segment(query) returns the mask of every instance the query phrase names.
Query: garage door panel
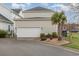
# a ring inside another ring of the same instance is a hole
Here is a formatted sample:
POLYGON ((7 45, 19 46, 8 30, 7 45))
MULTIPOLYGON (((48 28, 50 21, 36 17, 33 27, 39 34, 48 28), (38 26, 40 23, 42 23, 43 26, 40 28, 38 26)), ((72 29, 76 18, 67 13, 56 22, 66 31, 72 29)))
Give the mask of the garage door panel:
POLYGON ((39 28, 17 28, 17 37, 39 37, 40 35, 41 29, 39 28))

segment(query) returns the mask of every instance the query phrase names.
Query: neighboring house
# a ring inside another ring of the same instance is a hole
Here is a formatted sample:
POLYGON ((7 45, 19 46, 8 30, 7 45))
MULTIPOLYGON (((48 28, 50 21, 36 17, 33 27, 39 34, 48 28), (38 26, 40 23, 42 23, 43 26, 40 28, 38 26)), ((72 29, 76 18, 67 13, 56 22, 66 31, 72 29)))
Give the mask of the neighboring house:
POLYGON ((65 24, 64 27, 68 30, 72 32, 79 32, 79 24, 65 24))
POLYGON ((14 27, 12 19, 12 11, 6 7, 2 4, 0 4, 0 29, 5 30, 9 32, 14 31, 13 27, 14 29, 14 27))
POLYGON ((4 6, 4 4, 0 4, 0 29, 7 31, 9 32, 7 33, 11 33, 14 34, 14 20, 13 22, 14 17, 19 17, 15 14, 14 14, 12 10, 4 6))
POLYGON ((53 14, 55 12, 47 8, 41 7, 36 7, 23 11, 23 14, 24 18, 18 19, 13 20, 15 21, 15 28, 17 29, 15 29, 17 37, 19 38, 20 37, 24 37, 22 38, 27 37, 40 37, 40 33, 46 33, 47 34, 48 33, 57 32, 57 26, 59 25, 55 24, 52 24, 51 21, 51 17, 53 14))
POLYGON ((8 32, 13 31, 13 22, 7 19, 7 18, 0 14, 0 29, 8 31, 8 32))

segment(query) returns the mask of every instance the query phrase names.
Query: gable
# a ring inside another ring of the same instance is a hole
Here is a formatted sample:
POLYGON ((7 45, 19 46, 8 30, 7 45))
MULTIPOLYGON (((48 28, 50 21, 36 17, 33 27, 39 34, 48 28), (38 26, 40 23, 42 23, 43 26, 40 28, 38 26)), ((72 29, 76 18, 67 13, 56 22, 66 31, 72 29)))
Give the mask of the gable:
POLYGON ((32 12, 30 13, 35 12, 33 13, 38 12, 55 12, 52 10, 47 8, 41 7, 37 6, 39 7, 35 7, 24 11, 22 12, 25 13, 32 12))

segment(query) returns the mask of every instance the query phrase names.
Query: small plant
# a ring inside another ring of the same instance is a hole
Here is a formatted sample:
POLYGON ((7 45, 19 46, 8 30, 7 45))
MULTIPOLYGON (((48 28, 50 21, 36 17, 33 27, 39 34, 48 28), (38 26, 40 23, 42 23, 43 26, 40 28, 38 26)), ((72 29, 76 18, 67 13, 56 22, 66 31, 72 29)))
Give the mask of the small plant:
POLYGON ((41 41, 45 41, 47 39, 45 34, 43 33, 40 34, 41 41))
POLYGON ((40 36, 41 37, 45 36, 45 34, 43 33, 41 33, 40 36))
POLYGON ((51 34, 48 33, 46 36, 48 38, 50 38, 51 34))
POLYGON ((51 41, 52 39, 52 35, 48 33, 46 36, 48 39, 49 37, 51 41))
POLYGON ((51 34, 50 39, 51 41, 53 38, 51 34))
POLYGON ((56 32, 53 32, 52 35, 53 38, 57 38, 58 36, 56 32))
POLYGON ((0 30, 0 38, 5 38, 7 34, 7 31, 3 30, 0 30))

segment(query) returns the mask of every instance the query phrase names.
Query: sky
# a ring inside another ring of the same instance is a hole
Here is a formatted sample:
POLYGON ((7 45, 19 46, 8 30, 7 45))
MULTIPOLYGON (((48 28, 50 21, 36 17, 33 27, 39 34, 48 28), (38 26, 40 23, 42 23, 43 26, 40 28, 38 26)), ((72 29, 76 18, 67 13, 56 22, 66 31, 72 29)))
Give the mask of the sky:
POLYGON ((16 9, 21 8, 23 9, 21 10, 27 10, 38 6, 48 8, 54 11, 59 11, 57 12, 63 11, 64 11, 64 12, 67 17, 68 23, 74 23, 78 21, 78 18, 75 19, 74 17, 76 14, 71 11, 73 10, 68 7, 70 6, 67 6, 66 2, 65 4, 59 3, 8 3, 3 5, 5 5, 5 6, 11 9, 13 9, 18 8, 16 9))

